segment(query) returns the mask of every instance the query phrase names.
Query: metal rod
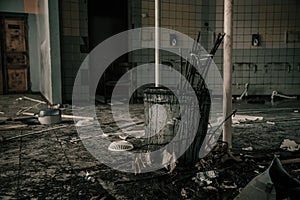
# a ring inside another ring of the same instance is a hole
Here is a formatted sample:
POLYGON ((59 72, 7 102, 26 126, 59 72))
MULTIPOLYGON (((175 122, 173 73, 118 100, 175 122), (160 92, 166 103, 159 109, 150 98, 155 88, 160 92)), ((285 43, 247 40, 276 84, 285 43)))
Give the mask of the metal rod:
POLYGON ((159 60, 159 53, 160 41, 159 20, 160 2, 159 0, 155 0, 155 87, 158 87, 159 85, 160 80, 159 65, 160 61, 159 60))
POLYGON ((26 99, 27 100, 39 103, 44 104, 48 104, 44 101, 43 101, 35 99, 28 97, 24 96, 18 99, 19 100, 26 99))
MULTIPOLYGON (((223 53, 224 55, 223 59, 224 67, 224 72, 223 100, 223 114, 224 118, 229 115, 232 111, 232 93, 231 89, 232 83, 232 26, 233 4, 233 0, 224 0, 224 34, 225 32, 224 43, 223 53)), ((231 128, 232 122, 231 118, 226 121, 225 122, 223 126, 223 141, 228 143, 229 148, 233 147, 232 146, 232 132, 231 128)))

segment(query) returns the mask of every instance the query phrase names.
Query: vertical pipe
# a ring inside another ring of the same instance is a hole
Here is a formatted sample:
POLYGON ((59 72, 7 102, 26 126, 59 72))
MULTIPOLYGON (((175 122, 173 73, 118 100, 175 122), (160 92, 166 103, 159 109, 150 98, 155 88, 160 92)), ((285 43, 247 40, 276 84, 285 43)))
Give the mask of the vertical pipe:
MULTIPOLYGON (((232 94, 231 90, 232 82, 232 26, 233 4, 233 0, 224 0, 224 31, 225 35, 224 39, 223 58, 223 66, 224 64, 223 71, 224 82, 223 91, 223 111, 224 119, 228 116, 229 116, 232 111, 232 94)), ((228 143, 228 144, 231 149, 232 145, 232 131, 231 129, 232 121, 230 117, 224 124, 223 127, 223 141, 228 143)))
POLYGON ((160 80, 159 65, 160 61, 159 60, 159 56, 160 38, 159 24, 160 6, 160 2, 159 0, 155 0, 155 86, 158 87, 159 85, 160 80))

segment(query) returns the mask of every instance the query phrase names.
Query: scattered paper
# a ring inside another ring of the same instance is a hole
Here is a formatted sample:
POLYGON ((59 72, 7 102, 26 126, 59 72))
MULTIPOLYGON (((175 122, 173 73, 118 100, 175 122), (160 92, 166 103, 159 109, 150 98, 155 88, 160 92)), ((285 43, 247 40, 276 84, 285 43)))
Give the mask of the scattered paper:
POLYGON ((145 134, 145 130, 132 130, 130 131, 125 131, 126 134, 136 138, 142 138, 145 134))
POLYGON ((235 124, 239 124, 240 122, 253 121, 259 121, 263 120, 263 117, 259 116, 255 116, 243 115, 236 115, 232 117, 232 123, 235 124))
POLYGON ((162 165, 167 169, 168 169, 168 165, 171 160, 172 156, 172 154, 171 154, 165 149, 163 152, 163 156, 162 165))
POLYGON ((265 122, 270 125, 275 125, 275 122, 269 121, 265 122))
POLYGON ((294 151, 298 151, 300 149, 300 145, 295 142, 295 141, 288 139, 284 139, 281 145, 280 144, 280 148, 285 150, 293 152, 294 151))
POLYGON ((253 147, 249 146, 250 147, 246 147, 242 148, 242 150, 247 151, 253 151, 253 147))

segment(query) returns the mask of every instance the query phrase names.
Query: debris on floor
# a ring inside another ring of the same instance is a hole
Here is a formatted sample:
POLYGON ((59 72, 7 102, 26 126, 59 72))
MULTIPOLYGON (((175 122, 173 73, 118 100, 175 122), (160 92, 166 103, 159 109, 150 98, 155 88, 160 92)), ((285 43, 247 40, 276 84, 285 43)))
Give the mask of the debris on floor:
POLYGON ((76 122, 75 126, 77 127, 90 126, 95 124, 95 122, 91 120, 87 119, 82 119, 84 120, 80 120, 76 122))
POLYGON ((210 171, 198 172, 196 175, 196 177, 195 182, 199 184, 199 186, 205 186, 209 185, 213 182, 213 178, 214 180, 218 175, 217 171, 213 170, 208 170, 210 171))
POLYGON ((256 199, 257 200, 274 200, 276 199, 276 195, 274 187, 269 174, 269 167, 267 170, 260 174, 254 177, 241 191, 234 200, 256 199))
POLYGON ((266 121, 267 124, 271 125, 275 125, 276 123, 272 121, 266 121))
POLYGON ((234 124, 238 124, 242 122, 253 121, 259 121, 263 120, 263 117, 259 116, 242 115, 240 115, 236 114, 236 115, 232 117, 232 123, 234 124))
POLYGON ((253 178, 234 200, 242 199, 240 200, 249 199, 265 200, 286 199, 298 199, 300 196, 300 181, 292 177, 283 167, 278 157, 275 156, 268 168, 262 173, 253 178))
MULTIPOLYGON (((131 144, 127 150, 134 152, 137 145, 131 141, 145 139, 143 131, 134 128, 138 123, 143 127, 143 105, 133 105, 130 110, 135 123, 123 123, 123 127, 118 127, 111 117, 109 107, 105 105, 96 105, 97 119, 91 118, 85 120, 84 115, 85 108, 77 107, 84 112, 74 123, 71 106, 62 106, 53 109, 62 109, 62 123, 45 125, 39 123, 27 124, 21 121, 34 116, 15 115, 19 109, 31 107, 39 102, 25 101, 15 102, 16 96, 12 97, 14 104, 8 101, 1 105, 0 110, 6 114, 0 117, 0 129, 6 125, 13 126, 21 124, 23 128, 0 130, 0 161, 0 182, 4 183, 0 189, 0 199, 143 199, 147 200, 158 199, 197 199, 204 200, 225 199, 229 200, 246 198, 259 200, 260 193, 243 196, 244 192, 250 188, 255 189, 252 180, 261 181, 254 178, 263 174, 269 167, 275 155, 280 155, 282 164, 288 173, 295 179, 300 180, 300 153, 299 149, 300 126, 299 119, 294 117, 299 114, 294 112, 299 106, 289 107, 289 109, 271 112, 269 108, 260 110, 255 107, 256 113, 246 112, 240 119, 239 123, 251 124, 251 128, 244 126, 233 126, 233 147, 231 151, 232 157, 228 153, 228 145, 220 141, 205 157, 201 158, 195 167, 187 169, 182 166, 170 165, 163 169, 147 173, 137 173, 142 165, 150 165, 154 162, 147 156, 137 159, 136 174, 117 171, 106 166, 92 156, 86 149, 76 131, 76 125, 85 126, 89 129, 93 129, 93 120, 98 120, 107 137, 103 138, 112 141, 120 141, 119 136, 124 136, 122 142, 127 141, 131 144), (275 126, 267 123, 267 121, 276 122, 275 126), (289 138, 289 143, 283 143, 285 138, 289 138), (124 128, 124 133, 119 129, 124 128), (280 144, 285 144, 283 149, 280 144), (13 105, 9 109, 7 105, 13 105)), ((25 111, 34 114, 47 107, 44 103, 25 111)), ((262 184, 270 196, 274 195, 270 184, 262 184)), ((100 154, 103 158, 110 159, 108 154, 100 154)), ((42 100, 42 98, 32 95, 32 99, 42 100)), ((172 160, 172 153, 165 159, 172 160)), ((123 149, 116 145, 114 149, 123 149)), ((262 193, 266 194, 264 189, 262 193)))
POLYGON ((253 151, 253 147, 249 146, 250 147, 245 147, 241 149, 244 151, 253 151))
POLYGON ((113 151, 129 151, 133 149, 134 147, 130 142, 123 140, 119 140, 121 141, 115 141, 111 143, 108 147, 108 150, 113 151))
POLYGON ((298 151, 300 148, 300 144, 298 144, 294 141, 289 139, 284 139, 281 145, 280 146, 281 149, 293 152, 294 151, 298 151))

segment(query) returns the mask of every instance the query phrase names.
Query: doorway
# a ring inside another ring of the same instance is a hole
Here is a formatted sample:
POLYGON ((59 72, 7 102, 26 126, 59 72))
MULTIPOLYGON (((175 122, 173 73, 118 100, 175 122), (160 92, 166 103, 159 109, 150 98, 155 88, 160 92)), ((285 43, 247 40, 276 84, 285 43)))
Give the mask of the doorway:
POLYGON ((27 17, 25 16, 0 14, 1 26, 0 38, 1 42, 0 49, 0 56, 1 60, 0 67, 0 94, 17 93, 23 93, 28 91, 29 87, 29 63, 28 42, 27 17))
POLYGON ((128 30, 128 0, 113 0, 107 1, 103 5, 103 1, 95 0, 88 0, 88 19, 89 25, 88 23, 89 40, 90 50, 91 50, 100 43, 106 39, 120 32, 128 30))
MULTIPOLYGON (((114 36, 114 35, 129 29, 128 16, 128 0, 115 0, 107 1, 104 5, 102 1, 96 0, 88 0, 88 21, 89 43, 90 51, 92 50, 99 44, 110 37, 114 36)), ((119 78, 131 68, 133 64, 128 62, 128 55, 126 54, 121 56, 116 60, 108 66, 104 74, 99 81, 96 93, 98 101, 105 103, 109 102, 114 87, 119 78)), ((124 89, 126 94, 130 92, 132 78, 124 83, 124 89)))

